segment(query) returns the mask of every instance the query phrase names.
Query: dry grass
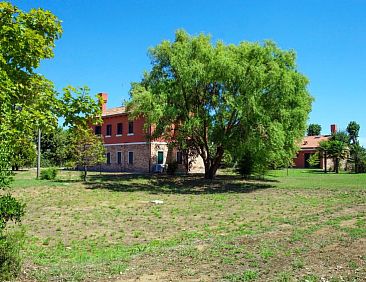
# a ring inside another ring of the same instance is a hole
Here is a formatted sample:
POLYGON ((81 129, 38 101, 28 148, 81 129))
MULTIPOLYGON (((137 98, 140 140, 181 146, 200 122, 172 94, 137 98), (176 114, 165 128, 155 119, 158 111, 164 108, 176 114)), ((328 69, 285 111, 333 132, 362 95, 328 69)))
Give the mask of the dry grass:
POLYGON ((274 172, 263 180, 244 181, 233 175, 220 175, 214 182, 202 180, 200 176, 176 177, 125 175, 94 175, 86 185, 78 181, 77 173, 63 171, 57 182, 32 180, 33 172, 22 172, 17 175, 13 192, 27 204, 27 214, 23 222, 27 235, 27 246, 24 252, 24 272, 19 280, 28 281, 321 281, 366 281, 366 225, 365 221, 366 205, 366 175, 332 174, 326 175, 292 169, 287 177, 285 172, 274 172), (151 200, 161 200, 165 203, 161 205, 152 204, 151 200))

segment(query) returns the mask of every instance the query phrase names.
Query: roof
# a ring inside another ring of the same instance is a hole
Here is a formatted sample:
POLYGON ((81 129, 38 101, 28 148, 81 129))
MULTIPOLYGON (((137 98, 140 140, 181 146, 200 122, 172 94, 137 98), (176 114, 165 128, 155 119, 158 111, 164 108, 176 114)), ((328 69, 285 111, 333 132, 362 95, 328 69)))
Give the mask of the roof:
POLYGON ((319 142, 329 140, 330 136, 328 135, 320 135, 318 136, 305 136, 303 139, 301 144, 300 145, 301 149, 306 149, 315 148, 319 147, 319 142))
POLYGON ((104 112, 102 113, 102 117, 117 115, 124 114, 126 113, 126 108, 122 106, 123 107, 117 107, 108 109, 104 112))

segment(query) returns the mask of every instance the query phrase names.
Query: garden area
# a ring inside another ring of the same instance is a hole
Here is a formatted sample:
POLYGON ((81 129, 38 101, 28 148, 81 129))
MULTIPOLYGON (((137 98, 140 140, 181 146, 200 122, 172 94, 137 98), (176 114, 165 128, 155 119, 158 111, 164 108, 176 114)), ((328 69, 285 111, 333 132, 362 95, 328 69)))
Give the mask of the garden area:
POLYGON ((221 171, 215 180, 207 180, 195 175, 170 177, 161 175, 102 174, 92 173, 87 182, 81 182, 78 172, 62 171, 54 181, 34 179, 34 170, 17 172, 12 190, 14 195, 26 204, 26 212, 21 225, 13 228, 25 231, 25 242, 22 253, 23 267, 18 281, 364 281, 366 276, 366 174, 324 174, 316 170, 288 170, 271 171, 265 178, 244 180, 228 171, 221 171))

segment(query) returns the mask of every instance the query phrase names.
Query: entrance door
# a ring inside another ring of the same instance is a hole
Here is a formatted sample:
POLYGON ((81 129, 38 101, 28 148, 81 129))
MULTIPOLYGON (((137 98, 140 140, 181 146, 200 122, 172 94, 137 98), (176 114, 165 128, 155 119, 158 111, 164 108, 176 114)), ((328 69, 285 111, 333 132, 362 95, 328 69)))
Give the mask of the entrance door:
POLYGON ((163 164, 164 156, 164 152, 162 151, 158 151, 157 164, 163 164))

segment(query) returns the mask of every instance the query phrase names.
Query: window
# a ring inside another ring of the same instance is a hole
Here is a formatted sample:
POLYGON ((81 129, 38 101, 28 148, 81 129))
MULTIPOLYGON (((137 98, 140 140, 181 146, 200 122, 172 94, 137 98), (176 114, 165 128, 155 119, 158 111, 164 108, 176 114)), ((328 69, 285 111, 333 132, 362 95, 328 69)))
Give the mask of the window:
POLYGON ((97 135, 101 135, 101 126, 95 126, 95 134, 97 135))
POLYGON ((133 152, 128 152, 128 164, 132 165, 134 160, 132 159, 134 159, 134 155, 133 152))
POLYGON ((122 164, 122 153, 121 152, 117 152, 117 162, 118 164, 122 164))
POLYGON ((123 124, 122 123, 118 123, 117 126, 117 135, 122 135, 123 131, 123 124))
POLYGON ((162 151, 158 151, 157 164, 163 164, 164 160, 164 152, 162 151))
POLYGON ((134 132, 134 125, 132 121, 128 123, 128 134, 133 134, 134 132))
POLYGON ((183 153, 181 151, 177 151, 176 156, 176 161, 178 164, 182 164, 183 162, 183 153))
POLYGON ((111 136, 112 134, 112 125, 110 124, 108 124, 106 128, 106 136, 111 136))
POLYGON ((111 159, 110 156, 111 158, 110 153, 109 151, 106 155, 107 163, 109 166, 111 163, 111 159))

